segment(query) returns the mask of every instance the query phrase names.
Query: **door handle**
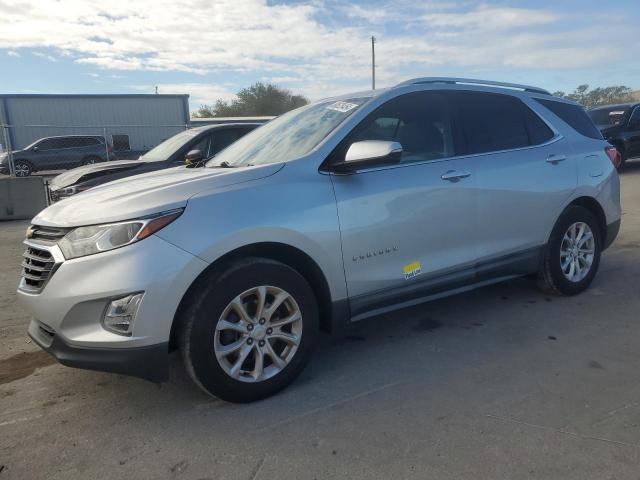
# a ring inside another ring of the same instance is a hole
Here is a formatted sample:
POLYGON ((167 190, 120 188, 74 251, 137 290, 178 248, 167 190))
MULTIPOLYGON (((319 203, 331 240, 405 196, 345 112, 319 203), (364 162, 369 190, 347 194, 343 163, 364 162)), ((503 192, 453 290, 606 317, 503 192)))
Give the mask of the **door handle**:
POLYGON ((470 177, 472 173, 464 171, 460 172, 455 170, 450 170, 445 173, 441 175, 441 179, 447 181, 456 182, 464 178, 470 177))
POLYGON ((552 154, 547 157, 546 162, 553 164, 557 164, 567 159, 568 158, 564 155, 558 155, 552 154))

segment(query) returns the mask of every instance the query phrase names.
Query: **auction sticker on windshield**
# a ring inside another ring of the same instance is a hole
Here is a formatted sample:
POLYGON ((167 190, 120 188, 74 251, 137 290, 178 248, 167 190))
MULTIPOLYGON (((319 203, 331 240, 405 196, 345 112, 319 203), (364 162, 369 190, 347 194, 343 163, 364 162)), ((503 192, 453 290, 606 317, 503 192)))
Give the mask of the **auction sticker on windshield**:
POLYGON ((338 101, 326 107, 327 109, 337 111, 343 113, 347 112, 359 106, 356 104, 346 102, 338 101))

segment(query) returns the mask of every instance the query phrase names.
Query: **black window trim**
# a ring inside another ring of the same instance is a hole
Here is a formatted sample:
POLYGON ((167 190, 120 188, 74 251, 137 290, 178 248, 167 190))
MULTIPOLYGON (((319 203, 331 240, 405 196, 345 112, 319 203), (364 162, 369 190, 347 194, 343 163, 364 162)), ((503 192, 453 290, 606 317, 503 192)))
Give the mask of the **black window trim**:
MULTIPOLYGON (((342 176, 384 170, 436 163, 446 162, 459 159, 465 159, 505 153, 516 152, 544 147, 551 145, 565 138, 546 117, 538 111, 530 104, 518 96, 506 93, 488 92, 480 90, 465 90, 459 89, 451 90, 445 89, 441 90, 425 89, 401 94, 387 100, 387 102, 411 93, 422 92, 437 92, 441 93, 454 92, 490 93, 512 97, 520 101, 544 122, 555 135, 547 141, 539 144, 509 149, 471 154, 456 155, 444 158, 394 164, 363 168, 351 173, 337 173, 332 170, 333 158, 334 152, 341 146, 342 142, 346 141, 361 122, 365 121, 370 114, 368 114, 350 131, 345 136, 332 150, 325 158, 320 167, 318 172, 342 176)), ((455 110, 452 120, 453 128, 456 129, 457 115, 455 110)), ((370 112, 374 113, 377 108, 370 112)))

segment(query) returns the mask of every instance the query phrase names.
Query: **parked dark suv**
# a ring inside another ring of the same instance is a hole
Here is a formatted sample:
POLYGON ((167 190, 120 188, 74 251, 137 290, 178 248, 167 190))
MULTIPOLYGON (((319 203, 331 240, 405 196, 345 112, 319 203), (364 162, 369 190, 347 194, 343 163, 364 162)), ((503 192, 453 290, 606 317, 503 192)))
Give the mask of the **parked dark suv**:
MULTIPOLYGON (((37 171, 73 168, 82 165, 87 165, 108 160, 111 153, 111 146, 107 144, 102 136, 84 135, 68 135, 42 138, 21 150, 13 151, 15 175, 19 177, 26 177, 37 171)), ((9 174, 9 169, 7 154, 0 159, 0 173, 9 174)))
POLYGON ((588 114, 601 131, 604 138, 617 148, 621 156, 621 161, 620 168, 622 168, 627 160, 636 157, 640 157, 640 103, 626 103, 628 104, 611 105, 593 108, 588 110, 588 114))
POLYGON ((113 161, 106 163, 80 167, 61 174, 54 178, 50 184, 51 200, 56 201, 102 184, 126 177, 163 169, 185 165, 185 162, 195 165, 213 156, 244 135, 263 123, 231 124, 209 125, 183 131, 169 138, 136 160, 113 161))

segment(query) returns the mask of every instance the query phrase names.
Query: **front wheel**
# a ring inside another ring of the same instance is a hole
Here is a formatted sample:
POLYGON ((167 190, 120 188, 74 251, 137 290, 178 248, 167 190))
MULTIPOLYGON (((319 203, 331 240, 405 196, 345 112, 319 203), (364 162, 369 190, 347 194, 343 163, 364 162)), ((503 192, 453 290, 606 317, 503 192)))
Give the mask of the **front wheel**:
POLYGON ((25 177, 30 176, 32 172, 32 168, 30 163, 26 161, 22 160, 17 160, 14 164, 14 171, 16 177, 25 177))
POLYGON ((570 206, 565 210, 556 223, 544 251, 538 276, 539 285, 544 291, 564 295, 574 295, 583 291, 590 285, 598 270, 602 248, 602 234, 595 216, 589 210, 579 206, 570 206))
POLYGON ((231 402, 250 402, 273 394, 290 384, 300 373, 310 358, 318 333, 318 308, 313 292, 304 277, 287 265, 270 260, 254 258, 238 262, 219 275, 214 275, 190 296, 190 304, 183 315, 179 335, 179 346, 188 372, 195 382, 208 393, 231 402))

